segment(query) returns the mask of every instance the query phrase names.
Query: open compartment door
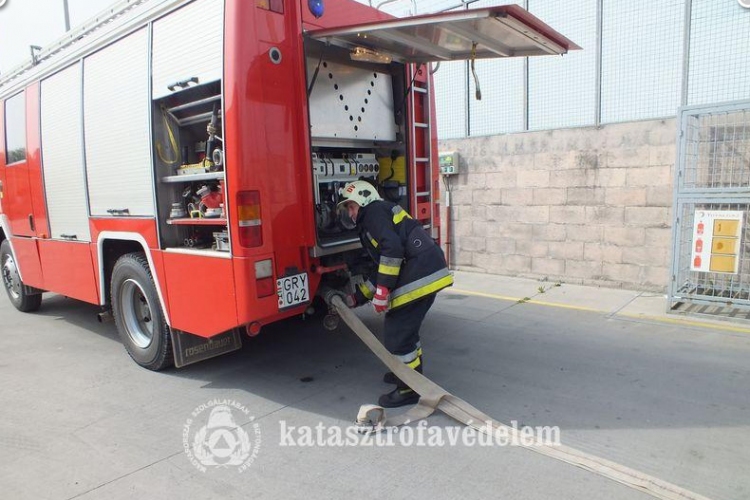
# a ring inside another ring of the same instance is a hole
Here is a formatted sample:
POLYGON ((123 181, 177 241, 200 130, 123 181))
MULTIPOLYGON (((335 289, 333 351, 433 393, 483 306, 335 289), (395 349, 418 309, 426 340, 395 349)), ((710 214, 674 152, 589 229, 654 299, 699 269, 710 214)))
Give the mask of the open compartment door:
POLYGON ((577 45, 516 4, 489 8, 421 16, 311 31, 306 34, 314 39, 349 49, 353 59, 359 57, 364 60, 381 58, 382 63, 389 59, 400 62, 413 63, 506 57, 521 57, 541 55, 564 54, 570 50, 581 49, 577 45))

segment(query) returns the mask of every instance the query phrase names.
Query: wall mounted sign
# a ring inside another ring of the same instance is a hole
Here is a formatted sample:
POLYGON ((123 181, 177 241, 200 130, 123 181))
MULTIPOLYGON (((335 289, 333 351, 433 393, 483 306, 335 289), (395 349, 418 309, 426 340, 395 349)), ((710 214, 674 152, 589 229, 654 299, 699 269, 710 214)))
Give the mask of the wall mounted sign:
POLYGON ((737 274, 739 266, 742 230, 744 213, 740 211, 713 211, 697 210, 695 214, 692 246, 691 271, 737 274))

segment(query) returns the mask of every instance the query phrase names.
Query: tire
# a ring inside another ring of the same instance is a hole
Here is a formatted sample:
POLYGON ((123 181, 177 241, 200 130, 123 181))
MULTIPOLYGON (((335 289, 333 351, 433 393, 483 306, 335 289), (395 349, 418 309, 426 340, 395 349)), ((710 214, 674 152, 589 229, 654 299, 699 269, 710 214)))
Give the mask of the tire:
POLYGON ((165 320, 161 304, 147 260, 143 253, 130 253, 119 258, 114 267, 111 279, 111 302, 113 315, 120 338, 131 358, 139 365, 150 370, 157 371, 173 365, 173 355, 170 330, 165 320))
POLYGON ((22 312, 32 312, 38 310, 42 301, 42 294, 34 291, 22 283, 18 269, 9 241, 6 238, 0 245, 0 268, 2 276, 2 281, 5 289, 11 302, 16 309, 22 312))

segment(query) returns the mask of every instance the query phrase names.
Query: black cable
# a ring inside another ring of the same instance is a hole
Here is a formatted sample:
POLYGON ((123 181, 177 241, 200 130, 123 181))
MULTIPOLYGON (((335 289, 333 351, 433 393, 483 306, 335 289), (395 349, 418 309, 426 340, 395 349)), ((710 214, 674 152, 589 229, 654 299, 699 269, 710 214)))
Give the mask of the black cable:
POLYGON ((309 98, 316 82, 323 59, 324 54, 325 50, 325 45, 321 50, 319 60, 311 81, 307 91, 307 97, 309 98))
POLYGON ((420 67, 424 65, 424 63, 420 63, 415 69, 414 75, 409 85, 406 90, 405 94, 398 108, 398 109, 402 109, 408 97, 410 92, 413 87, 417 76, 418 76, 420 67))
POLYGON ((394 160, 395 159, 391 158, 391 165, 390 163, 391 174, 380 183, 383 184, 388 181, 392 179, 395 174, 394 164, 394 160))

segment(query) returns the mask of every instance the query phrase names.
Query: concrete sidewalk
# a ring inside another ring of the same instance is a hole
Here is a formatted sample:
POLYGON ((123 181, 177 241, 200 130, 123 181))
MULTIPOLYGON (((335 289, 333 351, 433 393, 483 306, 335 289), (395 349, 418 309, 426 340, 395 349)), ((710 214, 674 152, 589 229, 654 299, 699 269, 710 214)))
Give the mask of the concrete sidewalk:
POLYGON ((693 314, 677 311, 668 311, 667 295, 649 292, 569 284, 563 282, 545 281, 461 271, 454 271, 456 285, 447 291, 450 293, 484 297, 507 301, 510 308, 516 304, 527 303, 602 314, 606 316, 675 324, 696 328, 704 328, 750 334, 750 321, 740 317, 731 317, 719 315, 693 314))

